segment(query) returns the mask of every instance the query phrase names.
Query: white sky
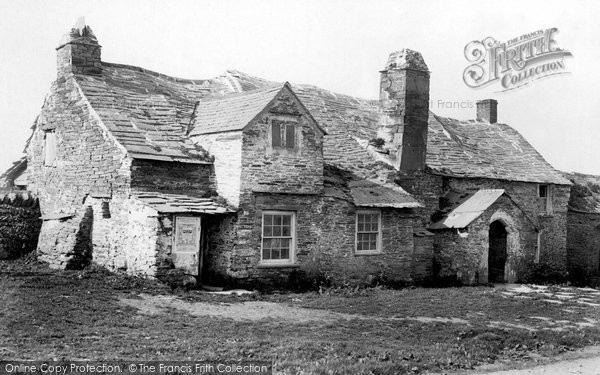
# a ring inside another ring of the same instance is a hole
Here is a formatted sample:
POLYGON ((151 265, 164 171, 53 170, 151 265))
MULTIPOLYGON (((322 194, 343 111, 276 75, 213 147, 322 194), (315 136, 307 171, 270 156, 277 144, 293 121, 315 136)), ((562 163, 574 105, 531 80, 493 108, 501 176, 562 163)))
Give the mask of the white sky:
POLYGON ((0 172, 19 158, 30 128, 56 75, 55 48, 63 35, 81 15, 92 28, 102 46, 102 60, 133 65, 184 78, 210 78, 232 68, 273 80, 312 84, 341 93, 368 98, 378 98, 379 72, 391 51, 410 48, 422 53, 431 72, 431 110, 440 115, 462 119, 475 118, 475 109, 441 108, 437 101, 471 101, 491 97, 499 101, 499 120, 516 128, 558 169, 600 174, 600 107, 599 103, 600 61, 600 1, 417 1, 413 0, 393 1, 113 1, 28 1, 0 0, 0 172), (541 80, 515 91, 496 94, 497 88, 472 89, 463 84, 462 75, 467 64, 462 52, 468 42, 491 36, 503 42, 527 33, 556 26, 560 31, 556 38, 559 46, 572 52, 575 57, 565 60, 570 74, 541 80))

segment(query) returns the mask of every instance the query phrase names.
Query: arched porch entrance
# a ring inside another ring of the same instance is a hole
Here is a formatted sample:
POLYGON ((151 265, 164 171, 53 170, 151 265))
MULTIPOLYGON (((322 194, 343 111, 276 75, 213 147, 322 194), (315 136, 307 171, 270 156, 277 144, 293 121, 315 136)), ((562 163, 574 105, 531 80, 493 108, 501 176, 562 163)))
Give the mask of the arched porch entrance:
POLYGON ((488 281, 491 283, 502 283, 506 282, 505 271, 505 266, 507 258, 507 241, 508 233, 506 227, 499 219, 491 223, 489 227, 489 241, 488 264, 488 281))

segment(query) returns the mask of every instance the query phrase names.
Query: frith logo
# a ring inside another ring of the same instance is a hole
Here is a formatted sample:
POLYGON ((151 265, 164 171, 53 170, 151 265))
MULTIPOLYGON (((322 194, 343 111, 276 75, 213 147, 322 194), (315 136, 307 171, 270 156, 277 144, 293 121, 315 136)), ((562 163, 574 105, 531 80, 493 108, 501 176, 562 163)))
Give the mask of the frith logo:
POLYGON ((463 74, 463 80, 469 87, 477 88, 496 83, 500 85, 500 91, 506 91, 522 87, 538 79, 567 73, 564 58, 572 56, 571 52, 558 47, 555 36, 558 32, 557 27, 529 33, 502 43, 491 37, 486 38, 480 41, 473 41, 466 45, 464 52, 466 59, 473 64, 466 68, 463 74))

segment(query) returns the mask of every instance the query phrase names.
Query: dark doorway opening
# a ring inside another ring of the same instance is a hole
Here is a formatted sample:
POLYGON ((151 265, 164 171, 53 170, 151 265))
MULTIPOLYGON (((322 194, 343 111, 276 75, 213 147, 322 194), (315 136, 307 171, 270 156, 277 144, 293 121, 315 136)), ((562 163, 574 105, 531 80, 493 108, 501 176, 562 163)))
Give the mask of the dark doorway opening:
POLYGON ((507 232, 503 223, 499 221, 495 221, 490 224, 489 231, 489 244, 488 267, 488 282, 493 283, 505 283, 505 277, 504 273, 507 256, 507 232))

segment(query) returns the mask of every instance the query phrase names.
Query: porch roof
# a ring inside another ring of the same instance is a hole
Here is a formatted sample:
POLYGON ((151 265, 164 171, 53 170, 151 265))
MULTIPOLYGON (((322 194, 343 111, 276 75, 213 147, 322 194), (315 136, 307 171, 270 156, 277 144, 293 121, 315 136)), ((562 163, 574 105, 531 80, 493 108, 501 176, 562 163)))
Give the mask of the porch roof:
POLYGON ((427 229, 442 229, 459 228, 461 229, 466 227, 475 220, 497 200, 501 196, 505 193, 505 189, 481 189, 476 192, 464 200, 461 204, 446 215, 446 217, 439 221, 430 225, 427 229))
POLYGON ((223 199, 219 197, 205 198, 179 194, 175 194, 156 192, 136 192, 131 194, 133 198, 161 213, 184 213, 207 214, 222 214, 236 212, 225 203, 223 199))

